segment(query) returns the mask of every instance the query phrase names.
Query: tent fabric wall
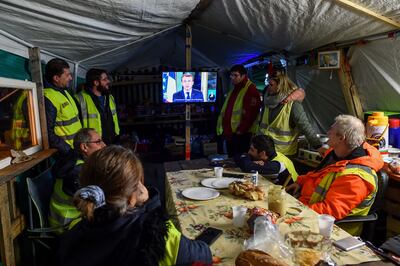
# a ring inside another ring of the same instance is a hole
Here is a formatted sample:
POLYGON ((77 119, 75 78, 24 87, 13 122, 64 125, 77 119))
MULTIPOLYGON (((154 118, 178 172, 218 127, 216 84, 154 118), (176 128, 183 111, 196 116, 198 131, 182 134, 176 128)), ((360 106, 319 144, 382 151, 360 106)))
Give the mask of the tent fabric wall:
POLYGON ((337 70, 319 70, 314 67, 304 66, 289 69, 288 74, 291 78, 299 87, 304 88, 306 92, 306 96, 303 102, 303 106, 308 116, 311 123, 316 131, 320 133, 326 133, 329 129, 333 122, 335 117, 340 114, 346 114, 348 113, 337 72, 337 70))
POLYGON ((400 38, 388 39, 378 40, 362 45, 358 45, 351 48, 349 52, 350 62, 352 69, 353 79, 357 86, 363 107, 365 111, 381 110, 390 111, 398 111, 400 106, 400 38))
POLYGON ((0 77, 13 78, 11 79, 27 80, 31 81, 31 74, 29 68, 29 60, 25 58, 2 50, 0 50, 0 77))

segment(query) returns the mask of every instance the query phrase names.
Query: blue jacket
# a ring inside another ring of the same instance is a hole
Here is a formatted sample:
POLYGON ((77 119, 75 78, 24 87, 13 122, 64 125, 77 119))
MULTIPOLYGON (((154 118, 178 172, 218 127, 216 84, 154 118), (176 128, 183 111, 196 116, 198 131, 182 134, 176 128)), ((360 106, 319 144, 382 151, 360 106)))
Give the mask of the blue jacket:
POLYGON ((190 99, 186 99, 186 94, 185 96, 184 90, 182 90, 173 94, 173 102, 203 102, 204 100, 204 98, 202 92, 198 90, 192 89, 190 99))
MULTIPOLYGON (((143 206, 135 208, 130 212, 121 217, 111 211, 105 206, 95 210, 95 220, 90 223, 84 219, 70 230, 64 233, 61 238, 58 253, 56 257, 56 265, 70 265, 101 266, 118 265, 122 266, 127 265, 157 265, 162 259, 165 249, 165 239, 168 229, 167 223, 168 219, 163 213, 160 203, 158 193, 155 189, 149 189, 150 198, 143 206)), ((180 241, 176 265, 190 265, 194 262, 199 261, 207 264, 211 264, 212 260, 211 252, 207 244, 201 241, 190 240, 182 235, 180 241)))

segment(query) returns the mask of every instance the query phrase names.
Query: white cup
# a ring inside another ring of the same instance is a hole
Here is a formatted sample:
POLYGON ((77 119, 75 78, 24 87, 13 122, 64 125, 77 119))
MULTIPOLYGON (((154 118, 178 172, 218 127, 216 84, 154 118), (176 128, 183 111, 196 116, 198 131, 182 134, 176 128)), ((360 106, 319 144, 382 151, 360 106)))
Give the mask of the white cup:
POLYGON ((223 167, 214 167, 214 171, 216 179, 217 178, 222 178, 223 172, 223 167))
POLYGON ((319 230, 320 234, 327 238, 330 238, 332 232, 335 219, 335 218, 330 215, 324 214, 322 214, 318 216, 319 230))
POLYGON ((246 213, 247 212, 247 208, 243 206, 234 206, 232 207, 233 215, 233 225, 236 227, 241 227, 244 225, 246 213))

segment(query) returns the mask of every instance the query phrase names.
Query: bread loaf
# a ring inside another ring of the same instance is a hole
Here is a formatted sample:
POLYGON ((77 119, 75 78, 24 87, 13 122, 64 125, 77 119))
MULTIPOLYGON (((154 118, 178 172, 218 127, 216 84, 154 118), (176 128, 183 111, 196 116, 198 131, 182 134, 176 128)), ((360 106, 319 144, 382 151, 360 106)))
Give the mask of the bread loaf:
POLYGON ((281 261, 262 251, 258 250, 245 250, 247 251, 242 251, 236 259, 235 261, 235 265, 238 266, 288 266, 285 262, 281 261))

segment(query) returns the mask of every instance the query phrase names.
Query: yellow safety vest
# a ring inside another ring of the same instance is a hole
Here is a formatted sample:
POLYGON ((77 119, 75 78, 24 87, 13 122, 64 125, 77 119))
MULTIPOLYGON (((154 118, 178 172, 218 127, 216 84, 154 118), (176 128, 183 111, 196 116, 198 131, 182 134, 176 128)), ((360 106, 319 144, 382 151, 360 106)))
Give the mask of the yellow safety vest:
MULTIPOLYGON (((101 118, 100 113, 97 108, 90 95, 90 94, 83 90, 75 96, 80 104, 82 117, 82 123, 84 128, 94 128, 98 132, 101 137, 102 133, 101 118)), ((120 130, 118 120, 116 106, 115 101, 112 95, 109 95, 109 104, 108 108, 110 109, 113 119, 114 127, 114 131, 116 135, 119 135, 120 130)))
POLYGON ((44 88, 44 96, 54 105, 57 110, 54 132, 57 136, 61 137, 66 143, 73 147, 73 139, 75 135, 82 127, 79 117, 79 112, 74 100, 67 90, 64 91, 66 95, 52 88, 44 88))
MULTIPOLYGON (((314 191, 308 204, 313 204, 324 200, 330 186, 335 179, 347 175, 356 175, 371 184, 374 188, 374 189, 367 198, 362 201, 359 205, 350 212, 347 216, 364 216, 368 215, 368 213, 374 201, 377 191, 378 178, 376 172, 369 167, 361 165, 348 164, 344 170, 340 172, 336 173, 332 172, 325 175, 314 191)), ((360 235, 362 228, 362 223, 349 223, 347 224, 341 224, 340 227, 348 232, 353 235, 360 235)))
POLYGON ((296 170, 292 161, 280 152, 276 152, 277 154, 277 156, 273 159, 270 161, 277 161, 281 163, 285 167, 281 167, 281 169, 278 174, 275 175, 277 176, 285 170, 287 169, 293 180, 294 181, 296 181, 298 176, 298 174, 296 170))
MULTIPOLYGON (((233 107, 231 119, 231 123, 232 133, 236 133, 238 127, 241 121, 243 110, 243 100, 246 93, 251 84, 254 84, 249 80, 248 79, 244 87, 240 90, 239 94, 238 94, 233 107)), ((216 129, 217 135, 221 135, 223 132, 223 125, 222 127, 223 119, 227 106, 233 90, 231 90, 228 94, 227 98, 224 103, 219 116, 218 118, 217 125, 216 129)), ((253 133, 256 132, 257 123, 258 119, 256 119, 253 124, 249 131, 253 133)))
POLYGON ((168 230, 165 249, 165 255, 163 259, 159 263, 160 266, 166 266, 175 265, 177 259, 179 248, 181 236, 181 234, 175 227, 171 221, 169 219, 167 226, 168 230))
POLYGON ((28 95, 28 91, 23 91, 18 97, 16 101, 13 106, 13 117, 12 124, 11 137, 13 145, 13 149, 17 150, 21 150, 22 146, 23 146, 23 142, 29 140, 30 134, 29 129, 29 125, 27 122, 22 110, 23 104, 23 102, 27 99, 28 95))
MULTIPOLYGON (((80 221, 80 213, 73 203, 73 197, 67 194, 62 190, 63 184, 63 180, 58 178, 57 177, 55 184, 52 196, 50 200, 50 212, 49 221, 50 225, 55 227, 62 226, 66 227, 71 228, 80 221)), ((84 164, 84 160, 78 159, 76 165, 84 164)), ((63 230, 59 229, 59 233, 62 233, 63 230)))
POLYGON ((299 135, 299 132, 297 128, 290 128, 290 115, 293 103, 291 102, 284 105, 280 112, 277 116, 273 122, 269 121, 269 108, 265 108, 259 127, 259 134, 263 134, 269 136, 273 138, 276 150, 280 152, 285 155, 293 155, 297 153, 297 148, 298 144, 297 140, 299 135))

